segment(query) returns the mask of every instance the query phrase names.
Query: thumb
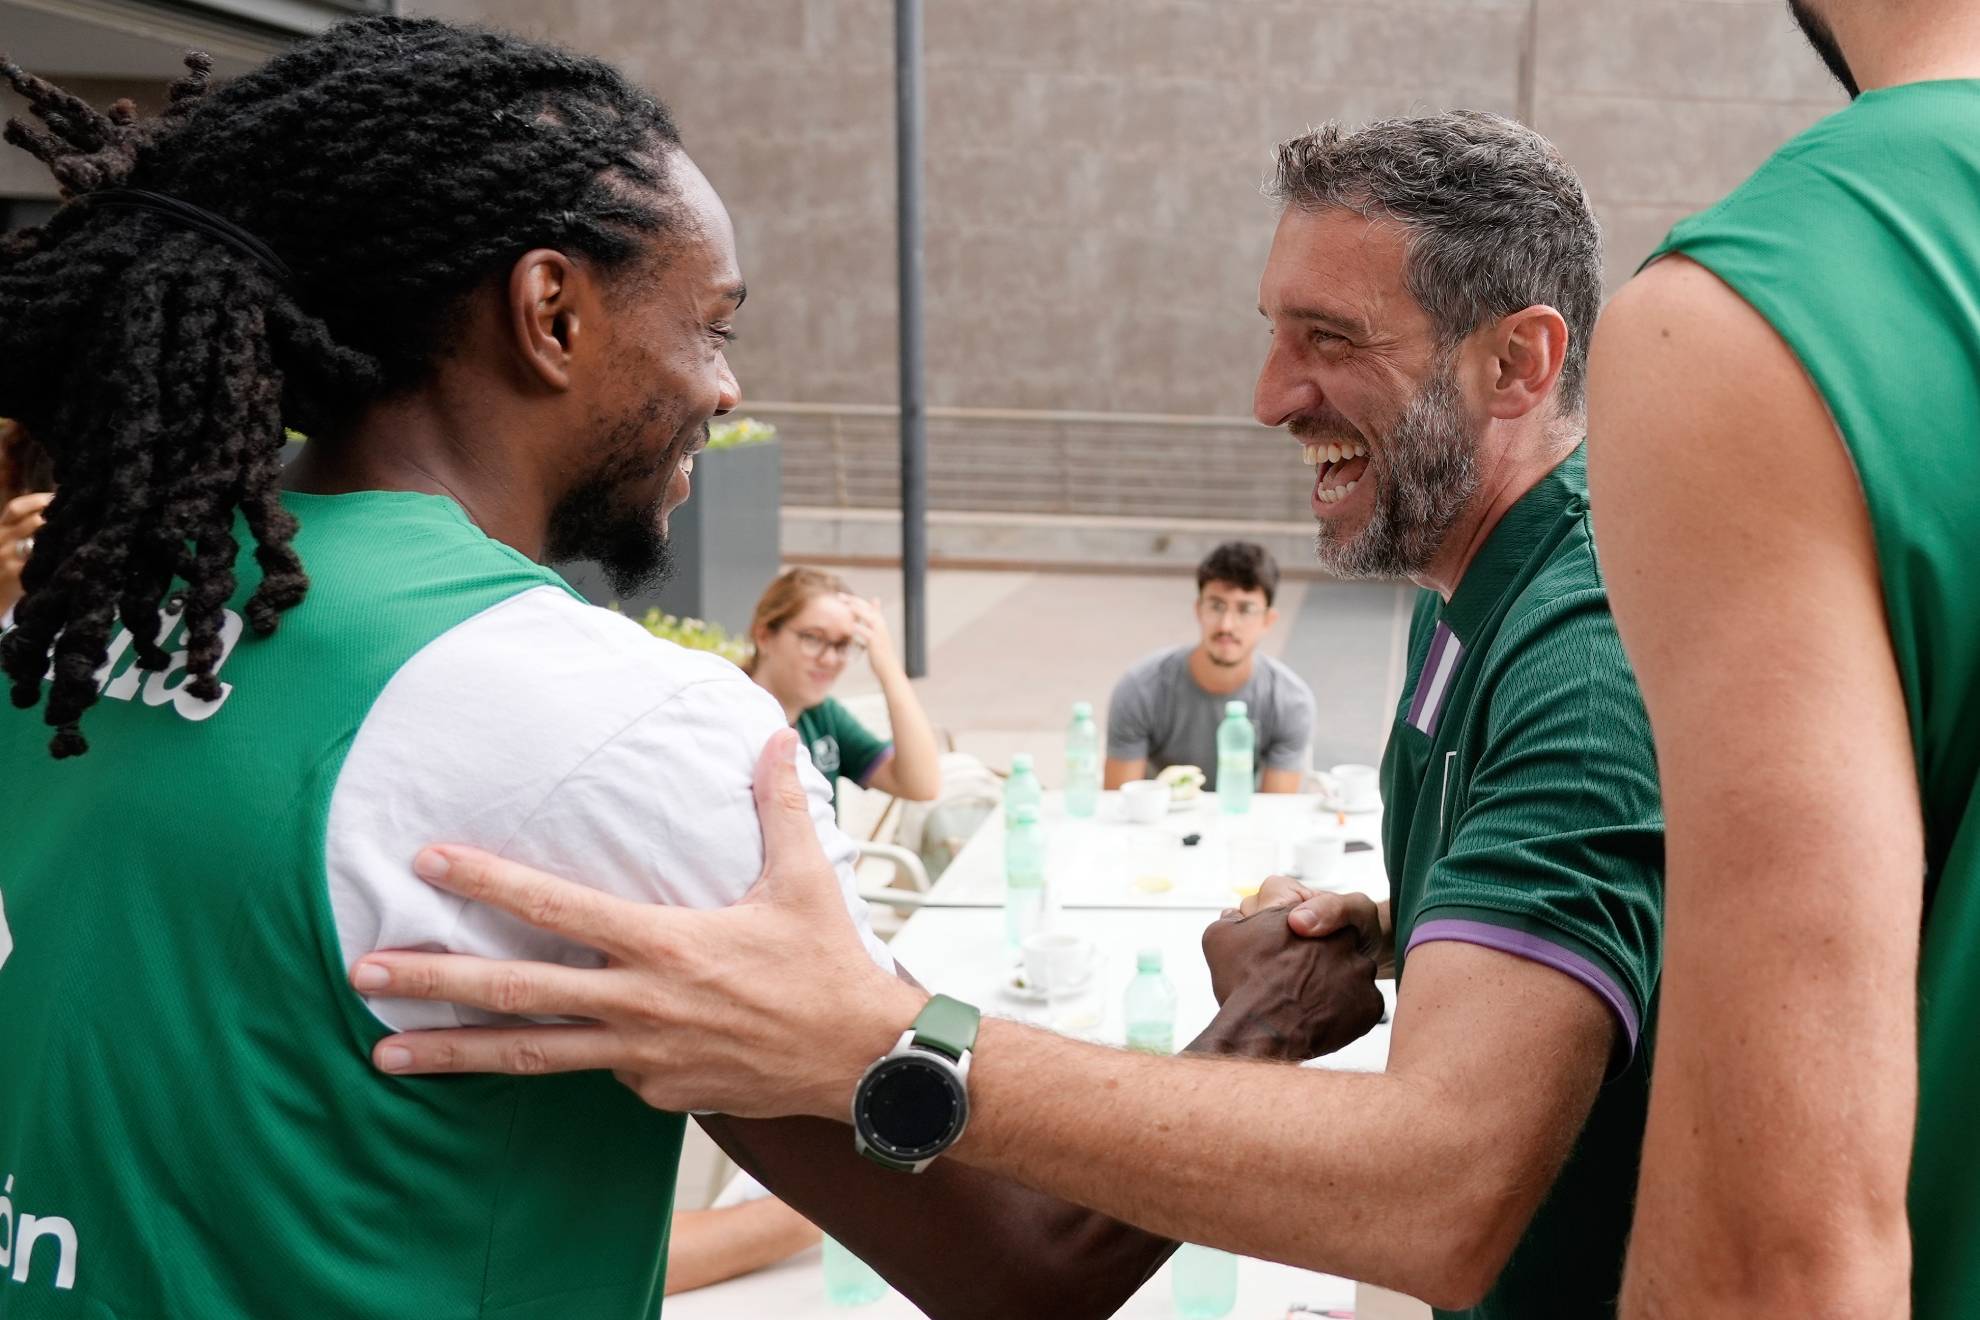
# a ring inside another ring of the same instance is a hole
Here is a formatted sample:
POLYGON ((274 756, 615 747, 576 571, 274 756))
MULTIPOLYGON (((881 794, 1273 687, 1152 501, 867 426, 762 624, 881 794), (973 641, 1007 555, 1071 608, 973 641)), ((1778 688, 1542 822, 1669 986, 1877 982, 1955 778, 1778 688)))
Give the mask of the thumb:
POLYGON ((764 845, 764 870, 747 899, 773 897, 783 902, 800 904, 826 894, 834 904, 841 904, 835 871, 826 857, 811 816, 811 802, 798 774, 795 759, 799 744, 797 733, 789 728, 778 730, 766 743, 756 766, 753 789, 764 845))
POLYGON ((1351 924, 1348 906, 1340 895, 1328 893, 1307 898, 1289 911, 1287 917, 1288 925, 1296 935, 1319 938, 1331 934, 1351 924))

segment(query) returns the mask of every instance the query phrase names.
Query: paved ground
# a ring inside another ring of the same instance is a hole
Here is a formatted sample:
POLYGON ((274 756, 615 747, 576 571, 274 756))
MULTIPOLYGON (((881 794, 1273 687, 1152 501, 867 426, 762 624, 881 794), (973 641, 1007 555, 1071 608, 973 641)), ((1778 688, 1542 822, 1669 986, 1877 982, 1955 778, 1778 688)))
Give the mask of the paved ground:
MULTIPOLYGON (((934 722, 953 733, 959 747, 1002 769, 1016 750, 1031 750, 1048 785, 1063 772, 1063 730, 1074 700, 1091 699, 1103 718, 1112 683, 1129 664, 1154 650, 1194 639, 1194 578, 943 570, 930 575, 930 674, 917 685, 934 722)), ((1314 763, 1320 767, 1343 761, 1377 761, 1400 692, 1409 609, 1415 590, 1386 584, 1286 583, 1278 602, 1282 617, 1265 644, 1268 651, 1292 666, 1315 690, 1317 705, 1314 763)), ((856 569, 843 571, 857 591, 880 598, 899 639, 902 592, 898 570, 856 569)), ((863 668, 846 677, 841 695, 872 693, 877 685, 863 668)))

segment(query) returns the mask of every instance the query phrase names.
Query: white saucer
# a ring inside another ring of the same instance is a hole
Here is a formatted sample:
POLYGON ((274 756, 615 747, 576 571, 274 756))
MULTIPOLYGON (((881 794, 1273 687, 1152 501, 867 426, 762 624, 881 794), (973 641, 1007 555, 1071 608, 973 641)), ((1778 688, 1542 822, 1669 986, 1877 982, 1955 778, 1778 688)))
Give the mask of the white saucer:
POLYGON ((1213 795, 1206 793, 1200 793, 1196 796, 1182 799, 1172 798, 1168 806, 1168 810, 1173 813, 1189 810, 1198 806, 1213 795))
POLYGON ((1344 805, 1324 795, 1320 795, 1317 810, 1329 813, 1340 813, 1353 815, 1373 813, 1380 810, 1380 801, 1358 806, 1344 805))
MULTIPOLYGON (((1012 998, 1031 1003, 1046 1003, 1049 997, 1043 990, 1031 986, 1024 980, 1024 969, 1021 964, 1010 969, 1001 982, 1000 989, 1012 998)), ((1069 995, 1082 993, 1090 987, 1094 979, 1093 966, 1089 963, 1086 975, 1058 993, 1069 995)))

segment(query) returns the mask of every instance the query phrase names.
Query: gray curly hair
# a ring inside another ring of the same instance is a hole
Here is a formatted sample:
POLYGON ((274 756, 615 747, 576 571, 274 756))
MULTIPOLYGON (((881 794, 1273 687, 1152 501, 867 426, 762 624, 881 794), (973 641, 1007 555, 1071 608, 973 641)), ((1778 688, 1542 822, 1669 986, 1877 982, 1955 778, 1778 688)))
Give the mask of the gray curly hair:
POLYGON ((1558 310, 1568 327, 1569 343, 1558 386, 1562 412, 1577 417, 1583 412, 1588 346, 1603 299, 1600 230, 1578 178, 1554 146, 1530 128, 1495 113, 1461 110, 1382 121, 1354 131, 1333 122, 1279 145, 1276 172, 1266 192, 1284 208, 1340 210, 1401 223, 1409 235, 1405 282, 1438 329, 1440 347, 1447 348, 1485 323, 1540 303, 1558 310))

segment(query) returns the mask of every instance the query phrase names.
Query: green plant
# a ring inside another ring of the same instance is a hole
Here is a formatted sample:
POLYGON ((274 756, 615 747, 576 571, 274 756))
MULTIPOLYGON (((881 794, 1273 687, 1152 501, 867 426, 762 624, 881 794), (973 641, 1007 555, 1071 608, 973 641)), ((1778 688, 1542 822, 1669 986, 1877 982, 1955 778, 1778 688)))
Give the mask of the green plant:
POLYGON ((777 431, 776 426, 746 417, 719 420, 711 424, 709 444, 705 447, 710 450, 719 450, 766 442, 776 438, 777 431))
POLYGON ((687 648, 712 652, 741 665, 749 656, 750 648, 745 639, 732 637, 718 624, 692 618, 683 618, 663 612, 656 608, 649 610, 639 622, 653 635, 687 648))

